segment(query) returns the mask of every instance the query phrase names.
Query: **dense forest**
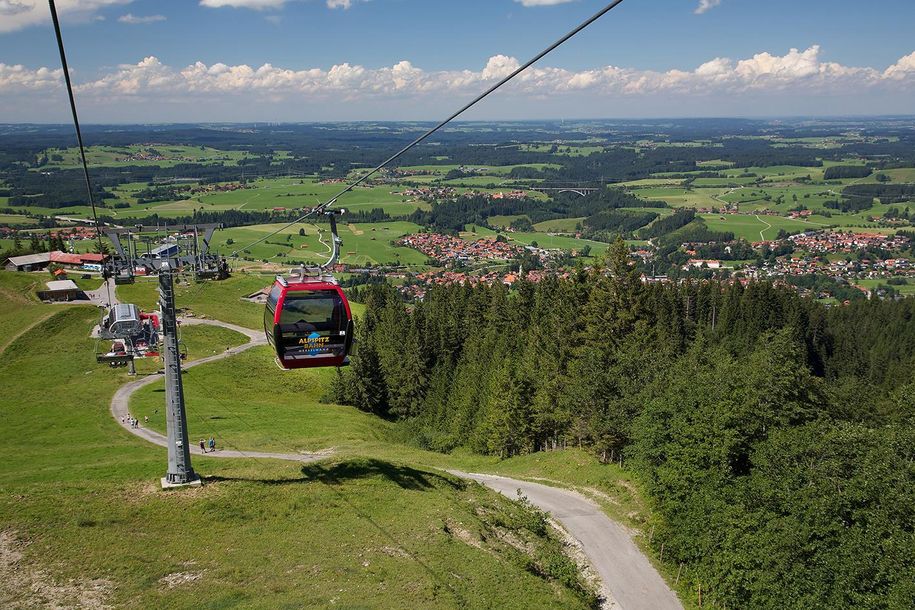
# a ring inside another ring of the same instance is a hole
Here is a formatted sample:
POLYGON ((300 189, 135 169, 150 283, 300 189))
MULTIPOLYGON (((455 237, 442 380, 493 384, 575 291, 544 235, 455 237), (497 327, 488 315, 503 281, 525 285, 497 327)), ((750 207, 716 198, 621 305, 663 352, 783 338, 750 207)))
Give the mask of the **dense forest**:
POLYGON ((550 279, 509 290, 503 286, 452 286, 433 289, 423 302, 407 306, 389 286, 367 286, 356 289, 368 307, 358 329, 358 351, 350 368, 339 373, 330 398, 400 421, 418 445, 446 452, 460 447, 503 457, 580 445, 606 461, 619 461, 636 473, 657 515, 652 545, 665 545, 664 560, 684 565, 686 574, 721 605, 737 608, 910 608, 915 586, 915 301, 857 301, 846 307, 829 309, 770 284, 724 285, 710 282, 646 286, 629 262, 624 245, 618 241, 602 265, 566 280, 550 279))

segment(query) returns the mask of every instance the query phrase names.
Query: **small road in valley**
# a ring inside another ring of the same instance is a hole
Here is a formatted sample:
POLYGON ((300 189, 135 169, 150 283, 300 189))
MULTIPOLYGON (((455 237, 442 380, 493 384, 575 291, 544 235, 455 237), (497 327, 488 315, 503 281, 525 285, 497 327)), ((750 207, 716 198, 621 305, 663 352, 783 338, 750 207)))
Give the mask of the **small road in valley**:
POLYGON ((771 229, 772 225, 761 219, 759 215, 755 215, 755 218, 762 223, 766 225, 766 228, 760 231, 760 235, 761 241, 766 241, 764 234, 765 231, 771 229))
MULTIPOLYGON (((598 505, 576 492, 526 481, 491 475, 449 471, 452 475, 475 481, 514 499, 519 488, 531 503, 550 514, 578 541, 610 597, 604 607, 626 610, 683 610, 679 600, 624 529, 602 512, 598 505)), ((130 399, 136 391, 161 379, 160 375, 152 375, 128 383, 117 390, 110 404, 111 414, 127 431, 154 444, 165 447, 168 440, 163 434, 142 427, 131 428, 128 421, 130 399)), ((262 332, 214 320, 184 319, 181 324, 209 324, 235 331, 248 337, 249 342, 221 353, 184 364, 185 369, 220 360, 266 343, 262 332)), ((269 453, 249 451, 220 450, 205 454, 209 458, 268 458, 300 462, 312 462, 329 457, 332 453, 269 453)), ((200 455, 204 453, 191 442, 191 452, 200 455)))

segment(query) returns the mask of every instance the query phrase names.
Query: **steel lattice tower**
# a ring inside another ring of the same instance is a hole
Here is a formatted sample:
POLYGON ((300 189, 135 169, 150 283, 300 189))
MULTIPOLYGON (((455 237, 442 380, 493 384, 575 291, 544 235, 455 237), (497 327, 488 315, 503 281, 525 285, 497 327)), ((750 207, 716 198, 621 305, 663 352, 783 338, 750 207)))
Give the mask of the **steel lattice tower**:
POLYGON ((168 262, 162 263, 159 273, 159 285, 160 305, 162 316, 162 334, 166 389, 166 408, 168 463, 168 469, 166 475, 162 480, 163 487, 179 485, 199 484, 200 480, 192 468, 185 410, 181 370, 181 363, 178 345, 177 324, 174 293, 174 271, 168 262))

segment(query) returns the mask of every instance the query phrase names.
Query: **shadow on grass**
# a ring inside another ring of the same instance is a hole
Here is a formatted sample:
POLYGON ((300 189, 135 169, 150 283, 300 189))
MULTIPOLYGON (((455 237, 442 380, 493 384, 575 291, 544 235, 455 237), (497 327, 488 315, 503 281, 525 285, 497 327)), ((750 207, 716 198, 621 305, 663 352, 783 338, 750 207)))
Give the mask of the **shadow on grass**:
POLYGON ((378 477, 389 480, 404 489, 419 490, 431 489, 442 486, 447 486, 457 490, 463 490, 466 485, 463 481, 451 479, 441 475, 415 469, 409 467, 375 459, 358 459, 334 464, 315 463, 302 466, 302 472, 308 480, 315 480, 329 484, 339 484, 348 480, 378 477))
POLYGON ((439 487, 449 487, 455 490, 462 490, 466 488, 466 482, 459 480, 454 480, 444 476, 376 459, 357 459, 333 464, 319 463, 304 465, 301 470, 303 477, 291 479, 259 479, 239 477, 226 477, 217 475, 203 476, 203 483, 230 482, 251 482, 271 486, 281 486, 317 482, 328 485, 340 485, 348 481, 371 478, 381 478, 391 481, 403 489, 416 490, 429 490, 439 487))
POLYGON ((405 555, 423 569, 435 583, 435 586, 450 593, 457 607, 467 607, 467 600, 447 575, 442 574, 425 562, 418 552, 405 546, 402 541, 388 530, 384 523, 380 523, 371 515, 350 500, 342 484, 347 481, 379 477, 392 481, 403 489, 418 490, 432 490, 438 487, 446 487, 459 491, 467 488, 467 482, 375 459, 361 458, 337 463, 319 463, 303 465, 301 478, 264 480, 231 477, 209 476, 203 478, 204 482, 237 481, 258 483, 270 486, 281 486, 317 482, 323 484, 355 513, 388 540, 389 544, 403 551, 405 555))

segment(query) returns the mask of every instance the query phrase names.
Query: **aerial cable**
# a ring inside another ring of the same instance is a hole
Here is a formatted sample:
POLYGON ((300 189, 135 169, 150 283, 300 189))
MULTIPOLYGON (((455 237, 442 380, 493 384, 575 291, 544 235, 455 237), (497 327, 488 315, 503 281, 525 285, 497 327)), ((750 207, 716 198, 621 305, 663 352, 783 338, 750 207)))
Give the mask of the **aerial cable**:
MULTIPOLYGON (((81 158, 89 202, 92 210, 99 246, 100 253, 104 254, 104 247, 101 234, 101 228, 93 195, 88 166, 71 81, 57 12, 54 0, 49 0, 49 5, 57 42, 71 110, 81 158)), ((112 299, 110 286, 103 272, 107 294, 107 304, 110 308, 112 299)))
POLYGON ((236 257, 240 251, 250 248, 301 222, 313 214, 322 213, 340 198, 402 156, 445 126, 533 65, 595 22, 620 4, 624 0, 615 0, 609 4, 504 78, 447 118, 368 172, 350 184, 325 202, 313 208, 303 215, 262 238, 232 253, 230 257, 236 257))

